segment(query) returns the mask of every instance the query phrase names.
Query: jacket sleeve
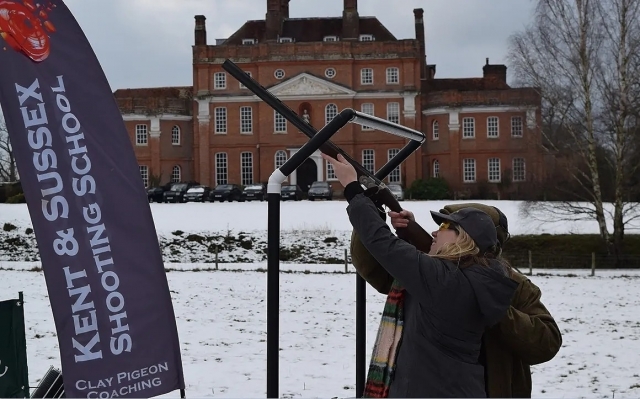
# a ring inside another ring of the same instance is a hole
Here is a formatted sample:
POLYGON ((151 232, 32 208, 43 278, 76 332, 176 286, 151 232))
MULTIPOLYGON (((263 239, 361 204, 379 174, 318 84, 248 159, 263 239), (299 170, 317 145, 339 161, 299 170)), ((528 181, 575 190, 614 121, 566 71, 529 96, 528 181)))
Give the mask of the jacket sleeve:
POLYGON ((432 302, 432 297, 454 274, 443 261, 431 257, 419 251, 412 245, 400 239, 393 234, 387 224, 379 217, 377 209, 372 201, 363 194, 358 194, 350 201, 347 211, 351 223, 359 237, 363 245, 388 273, 421 302, 432 302))
POLYGON ((394 279, 380 264, 363 245, 357 233, 353 230, 351 237, 350 251, 351 249, 352 262, 358 274, 374 288, 380 293, 384 294, 388 294, 394 279))
POLYGON ((528 279, 524 278, 520 280, 520 285, 512 301, 512 305, 508 311, 506 317, 496 326, 499 330, 504 343, 515 355, 527 364, 534 365, 549 361, 556 355, 562 344, 562 337, 559 329, 554 319, 541 301, 541 290, 528 279))

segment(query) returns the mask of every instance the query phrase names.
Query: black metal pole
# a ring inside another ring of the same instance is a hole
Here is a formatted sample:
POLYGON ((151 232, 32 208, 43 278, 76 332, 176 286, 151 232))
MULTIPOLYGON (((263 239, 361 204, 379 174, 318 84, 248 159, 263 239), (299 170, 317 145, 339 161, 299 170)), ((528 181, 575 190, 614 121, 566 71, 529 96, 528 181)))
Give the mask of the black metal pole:
POLYGON ((345 109, 324 127, 304 145, 288 160, 270 176, 267 188, 268 211, 267 288, 267 398, 277 398, 279 391, 279 266, 280 232, 280 204, 281 194, 280 190, 282 181, 289 175, 334 134, 348 123, 355 113, 352 109, 345 109))
POLYGON ((267 193, 268 207, 268 249, 267 256, 268 260, 267 269, 267 354, 267 398, 278 398, 279 386, 279 262, 280 220, 280 193, 267 193))
POLYGON ((366 294, 366 281, 356 272, 356 397, 360 398, 363 395, 366 378, 366 294))

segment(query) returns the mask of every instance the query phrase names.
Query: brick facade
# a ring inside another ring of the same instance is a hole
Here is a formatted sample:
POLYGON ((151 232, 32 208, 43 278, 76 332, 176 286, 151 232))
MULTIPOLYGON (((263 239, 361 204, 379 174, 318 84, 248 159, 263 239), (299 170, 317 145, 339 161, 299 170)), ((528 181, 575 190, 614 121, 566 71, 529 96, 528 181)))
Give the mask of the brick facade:
MULTIPOLYGON (((458 195, 476 189, 483 176, 488 176, 489 158, 500 158, 499 177, 504 181, 516 158, 525 158, 526 181, 540 179, 544 172, 538 148, 540 143, 539 120, 540 98, 533 89, 511 89, 506 82, 506 66, 486 64, 483 78, 461 79, 435 79, 435 66, 426 64, 422 8, 414 10, 415 39, 398 40, 374 17, 359 17, 356 0, 345 0, 343 16, 339 18, 315 18, 293 19, 288 17, 288 0, 268 0, 266 20, 247 22, 228 38, 208 45, 204 15, 195 16, 193 56, 194 71, 193 87, 119 90, 116 94, 140 164, 148 168, 150 176, 161 176, 161 183, 169 181, 173 169, 180 166, 181 180, 194 180, 212 187, 222 182, 242 184, 266 181, 277 165, 295 153, 309 139, 289 123, 277 120, 273 110, 222 69, 221 64, 227 59, 232 60, 297 113, 309 117, 309 121, 318 131, 338 112, 345 108, 368 112, 424 132, 427 137, 425 145, 404 162, 391 179, 408 187, 414 180, 433 176, 433 162, 438 161, 440 174, 458 195), (476 159, 476 180, 471 183, 464 182, 463 159, 476 159), (462 138, 464 118, 475 118, 475 138, 462 138), (136 143, 136 125, 148 124, 148 144, 136 143), (521 118, 523 137, 511 137, 511 117, 521 118), (498 137, 487 138, 487 120, 498 117, 498 137), (181 130, 180 144, 172 144, 172 131, 176 125, 181 130), (433 140, 433 121, 439 122, 438 138, 433 140)), ((388 161, 389 153, 401 149, 407 140, 389 134, 349 124, 331 139, 364 165, 366 157, 374 171, 388 161)), ((334 190, 341 191, 338 182, 327 175, 327 165, 316 152, 306 164, 290 176, 290 182, 299 184, 304 191, 313 180, 333 180, 334 190)), ((492 177, 496 177, 496 161, 492 160, 492 177)), ((500 192, 514 189, 501 187, 500 192)))

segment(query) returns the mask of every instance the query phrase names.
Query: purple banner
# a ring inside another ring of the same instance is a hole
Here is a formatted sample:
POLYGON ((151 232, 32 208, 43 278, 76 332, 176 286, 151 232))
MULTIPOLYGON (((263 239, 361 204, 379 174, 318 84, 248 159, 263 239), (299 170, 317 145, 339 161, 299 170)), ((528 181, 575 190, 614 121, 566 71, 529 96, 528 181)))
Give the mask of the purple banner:
POLYGON ((185 388, 174 312, 155 228, 132 145, 110 87, 95 55, 83 32, 62 0, 0 0, 0 34, 3 47, 0 51, 0 99, 38 244, 59 341, 66 397, 150 397, 185 388))

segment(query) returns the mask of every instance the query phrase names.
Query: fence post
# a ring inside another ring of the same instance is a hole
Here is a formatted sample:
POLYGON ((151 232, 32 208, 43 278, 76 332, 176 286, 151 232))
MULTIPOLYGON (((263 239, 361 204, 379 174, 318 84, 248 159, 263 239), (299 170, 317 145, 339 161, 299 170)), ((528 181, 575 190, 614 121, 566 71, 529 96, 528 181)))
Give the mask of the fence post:
POLYGON ((530 249, 528 252, 529 271, 529 275, 532 276, 532 252, 530 249))
POLYGON ((346 247, 344 250, 344 258, 345 270, 345 274, 348 273, 348 255, 346 247))
POLYGON ((591 276, 595 276, 596 260, 595 256, 595 252, 592 252, 592 257, 591 272, 591 276))
POLYGON ((218 270, 218 247, 216 244, 215 249, 215 270, 218 270))

